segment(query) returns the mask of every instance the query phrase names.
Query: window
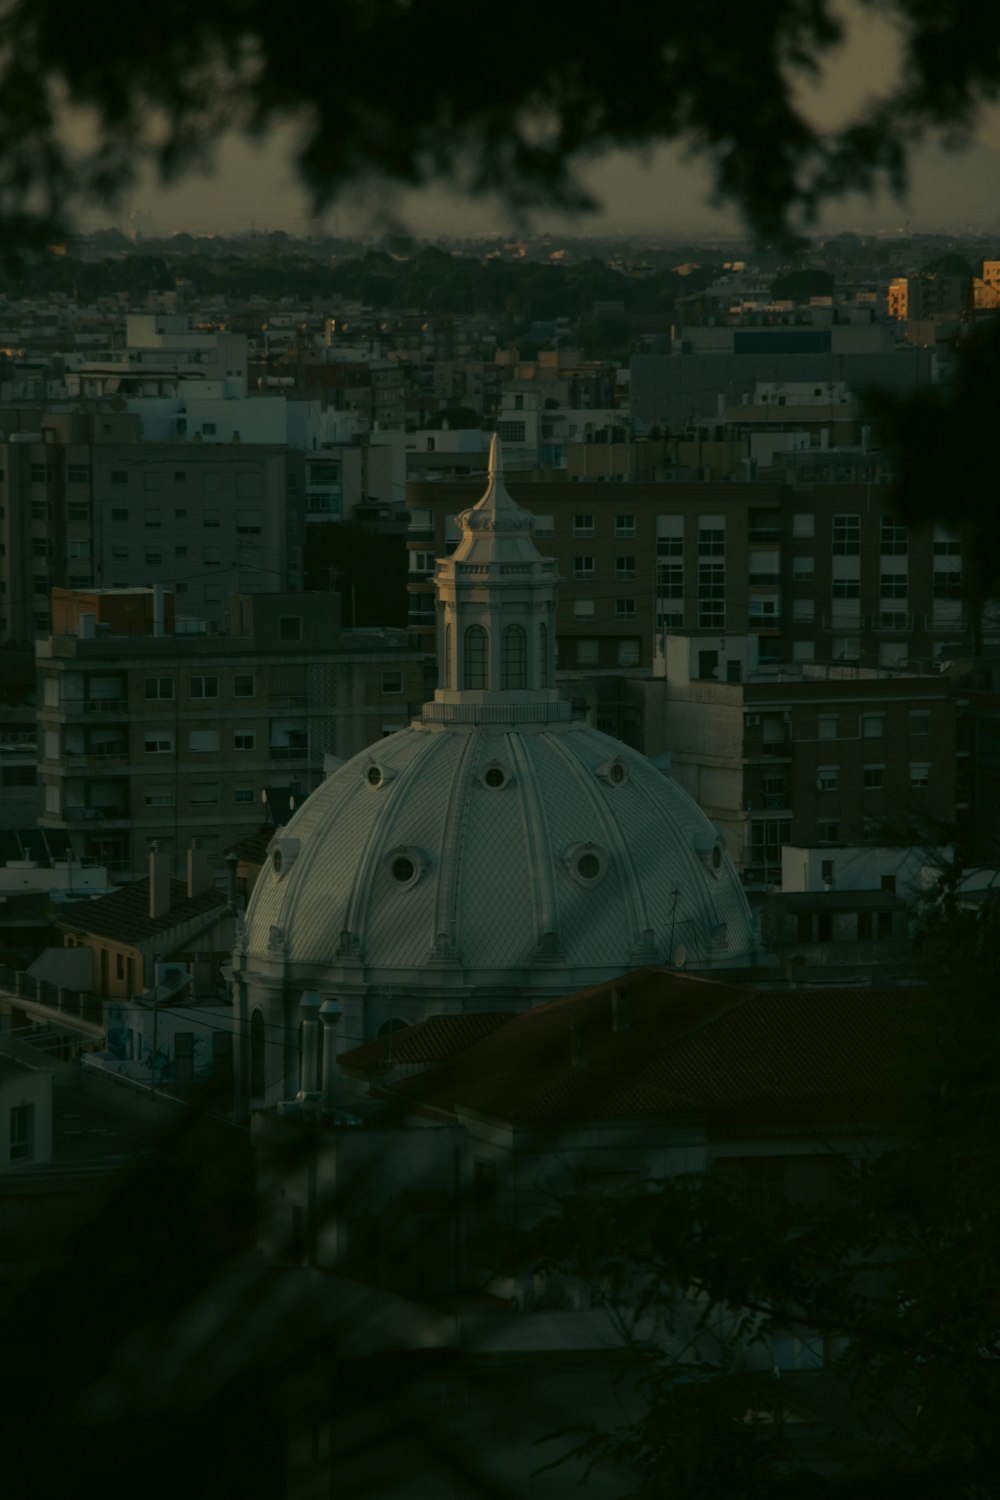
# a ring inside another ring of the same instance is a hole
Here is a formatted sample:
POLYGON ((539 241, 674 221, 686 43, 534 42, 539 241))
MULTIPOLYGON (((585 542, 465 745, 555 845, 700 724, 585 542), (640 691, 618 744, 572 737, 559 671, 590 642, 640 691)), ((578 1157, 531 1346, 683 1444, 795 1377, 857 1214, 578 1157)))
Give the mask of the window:
POLYGON ((175 508, 173 513, 175 520, 187 519, 187 508, 175 508))
POLYGON ((625 514, 616 514, 614 524, 614 535, 617 537, 630 537, 635 535, 635 518, 634 514, 623 513, 625 514))
POLYGON ((929 777, 930 767, 929 763, 910 763, 909 784, 912 789, 926 789, 929 785, 929 777))
POLYGON ((629 598, 617 599, 615 602, 615 615, 617 619, 626 618, 631 619, 635 617, 636 613, 636 603, 635 599, 629 598))
POLYGON ((36 520, 40 520, 44 521, 49 519, 51 511, 50 505, 45 501, 33 501, 31 507, 32 518, 36 520))
POLYGON ((819 843, 836 843, 839 838, 839 821, 834 819, 820 819, 817 824, 818 834, 819 843))
POLYGON ((533 528, 533 534, 535 538, 552 538, 554 534, 554 517, 550 514, 535 514, 533 528))
POLYGON ((253 785, 244 785, 234 788, 233 796, 236 803, 245 804, 253 803, 255 795, 253 785))
POLYGON ((880 573, 880 599, 906 599, 908 591, 908 575, 904 573, 880 573))
POLYGON ((189 731, 188 738, 188 747, 190 751, 199 753, 216 752, 220 749, 220 732, 216 729, 194 729, 189 731))
POLYGON ((190 792, 190 800, 192 805, 202 805, 215 803, 219 801, 220 784, 216 782, 192 782, 190 792))
POLYGON ((884 731, 884 714, 862 714, 862 738, 882 738, 884 731))
POLYGON ((839 720, 837 715, 819 715, 817 722, 817 737, 821 740, 831 740, 838 738, 839 720))
POLYGON ((219 680, 217 676, 194 676, 189 679, 189 697, 193 699, 215 698, 219 697, 219 680))
POLYGON ((158 491, 161 487, 161 475, 156 471, 148 471, 144 473, 143 479, 144 489, 148 492, 153 492, 158 491))
POLYGON ((635 555, 617 555, 616 560, 616 578, 623 580, 633 580, 636 575, 636 560, 635 555))
POLYGON ((501 639, 501 688, 514 690, 527 688, 527 634, 522 626, 514 624, 506 627, 503 631, 501 639))
POLYGON ((588 620, 596 617, 596 601, 592 598, 588 599, 578 599, 573 602, 573 618, 576 620, 588 620))
POLYGON ((70 500, 67 505, 67 517, 69 521, 90 522, 92 515, 92 508, 89 501, 70 500))
POLYGON ((860 580, 856 578, 836 578, 832 579, 832 598, 837 599, 856 599, 860 597, 860 580))
POLYGON ((144 685, 144 698, 149 699, 174 699, 174 679, 169 677, 146 678, 144 685))
POLYGON ((154 788, 147 789, 144 796, 145 807, 173 807, 175 802, 174 788, 154 788))
POLYGON ((217 426, 215 423, 203 422, 201 428, 202 434, 205 436, 215 436, 217 432, 217 426))
POLYGON ((592 580, 595 575, 595 565, 593 556, 574 556, 574 578, 580 580, 592 580))
POLYGON ((815 516, 811 513, 795 513, 792 518, 792 533, 794 537, 811 538, 815 533, 815 516))
POLYGON ((815 601, 811 599, 793 599, 793 623, 810 623, 814 620, 815 610, 815 601))
POLYGON ((302 639, 302 617, 279 617, 279 640, 283 642, 296 642, 302 639))
POLYGON ((47 540, 41 539, 34 539, 32 542, 32 553, 34 557, 46 559, 50 556, 50 544, 47 540))
POLYGON ((173 482, 183 484, 187 482, 187 472, 182 470, 173 472, 173 482))
POLYGON ((174 753, 174 736, 172 732, 156 730, 147 730, 144 735, 143 749, 147 753, 174 753))
POLYGON ((950 526, 944 523, 939 522, 934 524, 933 549, 934 556, 956 556, 961 554, 962 547, 961 534, 958 528, 950 526))
POLYGON ((684 520, 682 516, 662 515, 657 517, 657 557, 679 557, 683 555, 683 536, 684 520))
POLYGON ((235 674, 233 688, 235 697, 253 697, 255 693, 255 679, 254 674, 235 674))
POLYGON ((158 508, 147 508, 144 513, 144 524, 147 529, 159 529, 162 525, 162 511, 158 508))
POLYGON ((657 585, 658 593, 661 599, 683 599, 683 565, 671 563, 665 564, 660 563, 657 569, 657 585))
POLYGON ((91 469, 88 464, 70 463, 67 466, 67 482, 71 484, 85 484, 90 482, 91 478, 91 469))
POLYGON ((33 463, 30 467, 30 479, 31 483, 49 483, 51 476, 50 468, 45 464, 39 463, 33 463))
POLYGON ((818 768, 817 789, 822 792, 836 792, 838 788, 838 776, 839 766, 822 766, 818 768))
POLYGON ((907 525, 899 521, 892 514, 882 514, 880 518, 880 556, 905 556, 908 551, 908 529, 907 525))
POLYGON ((158 549, 145 549, 144 554, 144 564, 151 566, 157 566, 162 564, 162 551, 158 549))
POLYGON ((470 625, 464 632, 464 688, 469 689, 487 689, 487 632, 481 625, 470 625))
POLYGON ((236 530, 239 535, 260 535, 262 531, 262 511, 255 509, 238 509, 237 514, 236 530))
POLYGON ((403 692, 403 674, 401 670, 383 670, 381 674, 381 690, 383 694, 403 692))
POLYGON ((924 710, 911 710, 909 714, 909 732, 911 736, 925 736, 930 734, 931 717, 930 711, 924 710))
POLYGON ((962 597, 962 575, 960 571, 943 570, 935 569, 932 576, 932 592, 934 600, 954 600, 962 597))
POLYGON ((501 442, 512 443, 523 443, 526 439, 526 423, 522 420, 500 420, 497 424, 496 430, 501 442))
POLYGON ((698 608, 698 625, 703 628, 720 629, 725 629, 725 607, 724 602, 716 601, 699 601, 698 608))
POLYGON ((34 1104, 23 1104, 11 1108, 9 1118, 9 1158, 11 1162, 20 1160, 29 1161, 34 1158, 34 1104))
POLYGON ((175 558, 186 558, 188 555, 188 550, 187 546, 181 545, 174 548, 174 554, 175 558))
POLYGON ((123 508, 112 508, 111 513, 111 521, 114 523, 127 523, 129 518, 127 509, 123 508))
POLYGON ((203 549, 203 561, 206 566, 217 566, 221 565, 222 557, 221 549, 216 547, 207 547, 203 549))
POLYGON ((599 644, 597 640, 589 639, 581 639, 576 641, 575 654, 575 664, 579 667, 597 666, 599 659, 599 644))
POLYGON ((832 525, 832 551, 834 555, 845 556, 860 555, 860 515, 834 515, 832 525))
POLYGON ((128 476, 126 471, 116 470, 112 470, 110 476, 111 483, 114 485, 123 485, 128 483, 128 476))
POLYGON ((217 510, 213 510, 205 509, 202 514, 203 527, 206 529, 219 529, 221 522, 221 513, 217 510))
POLYGON ((863 787, 864 791, 883 789, 883 781, 884 765, 866 765, 863 769, 863 787))
POLYGON ((815 560, 813 556, 801 555, 793 558, 793 582, 800 583, 810 583, 814 580, 815 568, 815 560))
POLYGON ((216 492, 219 488, 219 475, 215 472, 209 471, 202 474, 202 488, 204 492, 216 492))
POLYGON ((577 514, 573 515, 572 534, 578 537, 592 537, 595 533, 593 514, 577 514))
POLYGON ((723 556, 725 551, 725 530, 716 528, 700 528, 698 532, 698 551, 700 556, 723 556))
POLYGON ((240 751, 255 750, 255 732, 251 729, 236 729, 233 733, 233 746, 234 750, 240 751))

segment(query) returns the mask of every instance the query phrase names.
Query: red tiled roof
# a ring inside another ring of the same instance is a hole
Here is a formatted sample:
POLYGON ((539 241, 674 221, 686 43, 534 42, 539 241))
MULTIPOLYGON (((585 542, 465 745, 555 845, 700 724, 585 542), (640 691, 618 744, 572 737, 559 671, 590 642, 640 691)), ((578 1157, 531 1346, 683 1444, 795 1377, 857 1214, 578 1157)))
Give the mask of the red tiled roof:
POLYGON ((227 904, 227 895, 213 887, 193 897, 188 897, 186 882, 175 878, 170 880, 170 909, 165 915, 154 919, 149 916, 150 882, 147 878, 133 882, 117 891, 74 907, 72 916, 61 917, 58 925, 67 930, 94 934, 137 946, 150 938, 169 931, 227 904))
POLYGON ((435 1016, 372 1042, 364 1044, 340 1055, 337 1062, 351 1075, 370 1076, 387 1071, 392 1066, 440 1062, 453 1057, 487 1036, 514 1017, 514 1012, 486 1012, 435 1016))
POLYGON ((716 1127, 751 1125, 811 1126, 884 1121, 898 1117, 904 1106, 897 1070, 904 1037, 916 1028, 913 990, 845 989, 753 991, 657 969, 649 969, 524 1013, 456 1057, 431 1070, 391 1085, 393 1094, 410 1103, 449 1113, 460 1109, 513 1123, 558 1124, 601 1118, 672 1117, 716 1127), (628 1030, 613 1031, 611 993, 616 987, 626 999, 631 1018, 628 1030), (578 1027, 588 1057, 585 1067, 571 1063, 571 1027, 578 1027))

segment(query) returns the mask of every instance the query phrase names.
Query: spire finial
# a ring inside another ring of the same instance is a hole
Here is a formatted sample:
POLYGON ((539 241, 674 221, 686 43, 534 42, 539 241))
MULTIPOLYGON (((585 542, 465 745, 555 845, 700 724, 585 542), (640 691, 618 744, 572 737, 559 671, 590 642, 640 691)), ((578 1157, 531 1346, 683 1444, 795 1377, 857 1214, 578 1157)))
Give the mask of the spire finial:
POLYGON ((495 431, 491 440, 488 463, 488 478, 493 479, 503 479, 503 465, 501 443, 498 435, 495 431))

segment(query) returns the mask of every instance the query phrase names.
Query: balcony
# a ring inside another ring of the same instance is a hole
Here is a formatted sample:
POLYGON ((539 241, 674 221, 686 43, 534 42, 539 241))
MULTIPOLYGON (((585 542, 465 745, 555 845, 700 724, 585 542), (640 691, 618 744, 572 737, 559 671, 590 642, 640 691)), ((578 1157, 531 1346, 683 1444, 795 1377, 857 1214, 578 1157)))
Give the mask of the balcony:
POLYGON ((909 633, 914 629, 914 616, 904 611, 882 610, 873 618, 873 630, 878 634, 909 633))
POLYGON ((127 819, 128 813, 124 805, 111 805, 107 806, 68 806, 63 809, 63 817, 66 822, 76 823, 118 821, 127 819))
POLYGON ((68 771, 74 774, 82 770, 101 770, 121 766, 129 762, 128 746, 124 745, 114 748, 82 750, 72 749, 63 749, 62 756, 68 771))
POLYGON ((748 541, 750 545, 762 545, 773 546, 781 543, 782 533, 780 526, 753 526, 748 529, 748 541))
POLYGON ((60 711, 67 717, 122 716, 128 714, 128 700, 124 698, 92 699, 73 699, 63 698, 59 704, 60 711))

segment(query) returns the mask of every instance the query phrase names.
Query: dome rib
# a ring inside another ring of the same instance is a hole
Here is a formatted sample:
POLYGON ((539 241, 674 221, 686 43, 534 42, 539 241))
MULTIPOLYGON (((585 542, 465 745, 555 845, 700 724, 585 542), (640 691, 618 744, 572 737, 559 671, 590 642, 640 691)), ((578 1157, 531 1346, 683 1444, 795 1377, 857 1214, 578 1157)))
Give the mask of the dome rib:
POLYGON ((548 933, 559 935, 559 906, 553 866, 547 855, 552 843, 543 799, 538 784, 536 770, 518 735, 506 735, 507 747, 523 789, 522 820, 535 916, 536 942, 541 947, 548 933))
POLYGON ((452 781, 452 787, 441 837, 441 847, 436 891, 433 942, 435 948, 441 935, 449 940, 452 951, 461 959, 458 924, 458 895, 460 888, 462 853, 465 841, 461 834, 466 824, 472 774, 470 762, 474 762, 477 745, 475 735, 465 734, 452 781))

